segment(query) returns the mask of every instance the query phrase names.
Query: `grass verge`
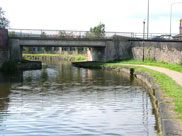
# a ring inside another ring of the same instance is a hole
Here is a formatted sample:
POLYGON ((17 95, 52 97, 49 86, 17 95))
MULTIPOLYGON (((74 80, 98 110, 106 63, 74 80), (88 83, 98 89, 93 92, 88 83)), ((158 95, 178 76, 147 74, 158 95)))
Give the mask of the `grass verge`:
POLYGON ((115 61, 111 63, 116 63, 117 65, 120 64, 137 64, 146 65, 155 66, 167 68, 171 70, 178 71, 178 72, 182 72, 182 65, 180 64, 170 64, 166 62, 159 62, 151 60, 145 60, 144 62, 141 60, 124 60, 120 61, 115 61))

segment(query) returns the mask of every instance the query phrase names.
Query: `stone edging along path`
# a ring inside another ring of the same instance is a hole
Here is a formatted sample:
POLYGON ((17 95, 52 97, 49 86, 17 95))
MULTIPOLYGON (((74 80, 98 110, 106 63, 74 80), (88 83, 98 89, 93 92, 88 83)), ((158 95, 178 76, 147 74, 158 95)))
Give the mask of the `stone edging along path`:
MULTIPOLYGON (((171 102, 169 102, 173 100, 172 99, 168 97, 163 93, 158 84, 154 82, 154 77, 151 77, 148 73, 139 71, 135 71, 134 68, 131 68, 131 65, 117 66, 102 66, 87 65, 91 63, 89 62, 75 62, 77 63, 72 63, 74 66, 79 67, 95 69, 99 69, 112 70, 128 74, 131 77, 137 80, 142 81, 143 86, 147 86, 148 89, 147 90, 151 96, 153 105, 156 111, 157 119, 156 117, 157 122, 159 125, 159 130, 162 131, 162 135, 165 136, 182 136, 182 121, 175 118, 179 115, 178 114, 173 112, 174 106, 175 105, 171 102)), ((155 69, 157 68, 155 67, 151 66, 153 67, 153 70, 160 71, 155 69)), ((147 68, 149 68, 148 66, 142 65, 143 66, 147 68)))

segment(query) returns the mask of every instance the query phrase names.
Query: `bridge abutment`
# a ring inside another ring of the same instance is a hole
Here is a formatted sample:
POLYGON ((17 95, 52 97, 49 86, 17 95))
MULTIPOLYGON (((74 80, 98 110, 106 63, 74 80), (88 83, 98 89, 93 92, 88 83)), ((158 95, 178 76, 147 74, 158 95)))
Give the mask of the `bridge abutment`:
POLYGON ((22 58, 22 46, 21 48, 19 39, 10 39, 9 42, 9 48, 10 56, 10 60, 20 61, 22 58))
POLYGON ((107 62, 117 60, 129 59, 133 58, 132 52, 133 44, 127 40, 129 39, 127 38, 125 38, 116 36, 116 37, 113 38, 113 40, 105 41, 105 47, 97 47, 89 48, 88 53, 88 60, 91 61, 96 61, 107 62))
POLYGON ((9 58, 8 43, 8 30, 6 29, 0 29, 0 69, 2 65, 6 60, 7 62, 9 58))
POLYGON ((96 61, 105 62, 106 61, 105 54, 105 48, 101 47, 94 47, 96 48, 92 47, 94 48, 89 48, 87 54, 88 52, 88 61, 96 61))

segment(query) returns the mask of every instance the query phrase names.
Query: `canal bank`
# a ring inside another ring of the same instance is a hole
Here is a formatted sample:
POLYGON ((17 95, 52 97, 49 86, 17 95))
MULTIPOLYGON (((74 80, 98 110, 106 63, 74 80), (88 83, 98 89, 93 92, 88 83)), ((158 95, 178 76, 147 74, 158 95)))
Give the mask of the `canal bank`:
MULTIPOLYGON (((87 68, 96 69, 101 69, 112 70, 117 71, 122 73, 126 73, 131 76, 130 77, 139 81, 144 85, 142 86, 146 86, 150 89, 148 89, 150 95, 152 99, 153 106, 155 107, 157 116, 157 120, 160 125, 160 128, 162 132, 163 136, 173 136, 173 135, 177 136, 181 136, 182 134, 182 126, 180 110, 177 104, 175 103, 174 105, 174 101, 178 101, 177 100, 171 97, 163 90, 164 86, 164 85, 159 82, 153 77, 156 73, 160 75, 162 73, 156 72, 154 73, 153 71, 146 68, 142 68, 138 66, 127 66, 121 65, 117 66, 117 64, 112 65, 105 65, 102 63, 92 62, 94 63, 86 62, 82 62, 80 63, 73 63, 74 66, 87 68)), ((166 80, 165 78, 162 80, 166 80)))

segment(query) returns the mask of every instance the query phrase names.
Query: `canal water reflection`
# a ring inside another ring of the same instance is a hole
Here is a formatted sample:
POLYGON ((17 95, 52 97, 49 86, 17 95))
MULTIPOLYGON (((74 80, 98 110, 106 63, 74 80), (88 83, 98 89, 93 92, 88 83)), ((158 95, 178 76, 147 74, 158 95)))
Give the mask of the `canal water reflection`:
POLYGON ((155 117, 152 113, 152 106, 148 95, 143 87, 134 82, 131 82, 130 79, 115 72, 99 70, 91 70, 73 67, 69 63, 63 62, 48 62, 44 65, 42 70, 37 70, 21 72, 9 77, 0 74, 0 135, 3 136, 77 136, 153 136, 157 134, 155 128, 156 124, 155 117))

